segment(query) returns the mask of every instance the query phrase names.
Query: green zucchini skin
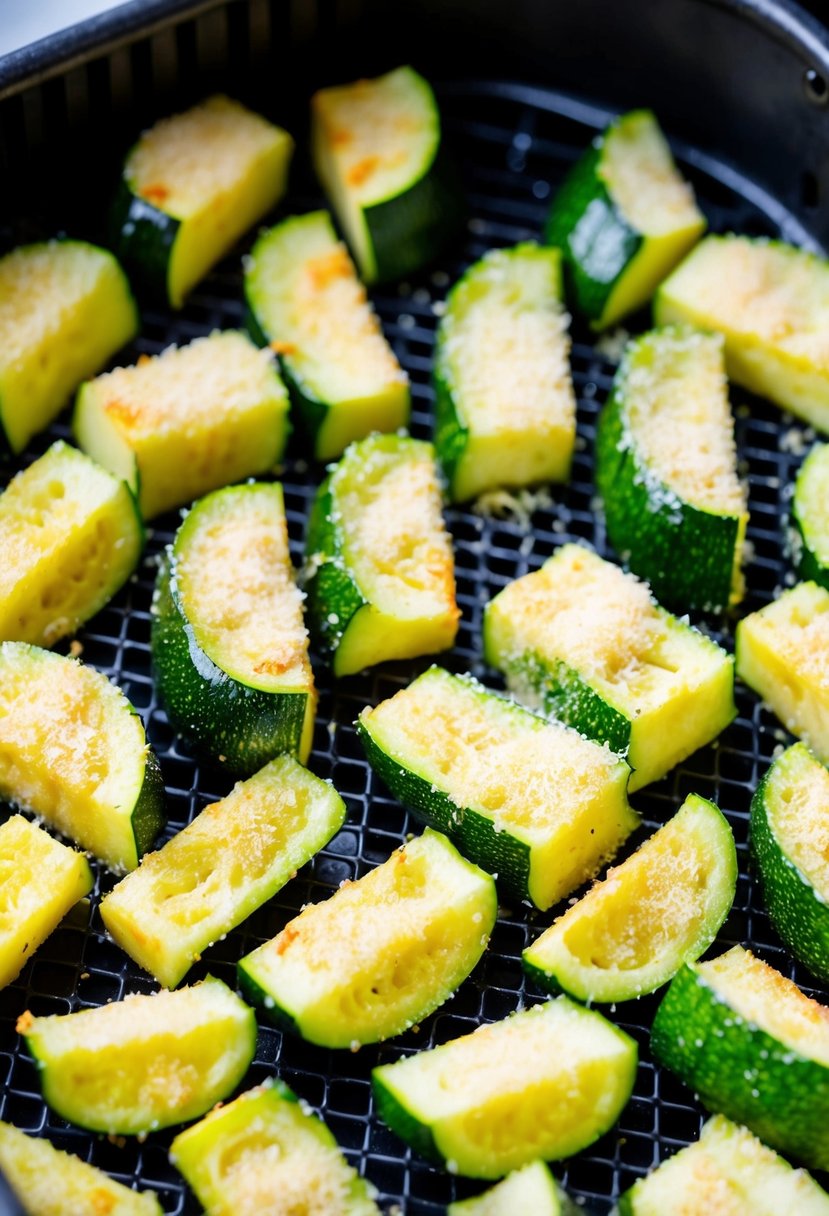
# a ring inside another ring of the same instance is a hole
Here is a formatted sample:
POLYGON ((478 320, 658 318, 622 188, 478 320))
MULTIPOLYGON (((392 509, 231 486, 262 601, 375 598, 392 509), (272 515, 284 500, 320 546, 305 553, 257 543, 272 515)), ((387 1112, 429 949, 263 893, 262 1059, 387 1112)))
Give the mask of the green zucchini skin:
POLYGON ((829 448, 824 444, 816 444, 805 459, 796 478, 791 515, 791 521, 797 533, 796 563, 799 576, 803 581, 812 581, 829 590, 829 564, 818 554, 816 542, 823 541, 824 553, 826 548, 826 537, 819 534, 828 530, 826 518, 814 517, 814 503, 810 513, 807 498, 809 483, 815 481, 825 484, 826 470, 829 465, 829 448))
MULTIPOLYGON (((296 440, 297 446, 310 445, 315 457, 319 458, 317 447, 317 439, 331 407, 310 389, 302 379, 293 372, 289 360, 277 352, 276 356, 279 372, 288 392, 290 404, 290 420, 297 433, 296 440)), ((252 340, 261 348, 270 347, 272 338, 263 328, 248 298, 244 315, 244 326, 252 340)))
POLYGON ((180 220, 166 213, 139 195, 134 194, 126 178, 121 176, 110 213, 110 243, 120 261, 129 265, 130 279, 142 298, 154 303, 168 304, 167 284, 170 258, 181 224, 180 220))
MULTIPOLYGON (((144 778, 133 812, 131 822, 135 840, 136 854, 138 858, 148 851, 166 822, 166 817, 164 809, 165 785, 158 759, 152 750, 148 749, 146 756, 144 778)), ((132 711, 138 716, 137 711, 132 711)))
POLYGON ((307 613, 312 634, 326 653, 335 655, 353 617, 369 603, 360 590, 354 577, 343 560, 340 533, 336 521, 335 504, 330 475, 321 484, 310 513, 306 543, 306 554, 315 559, 315 571, 305 584, 307 613))
POLYGON ((445 374, 446 368, 445 363, 436 357, 433 370, 434 414, 434 444, 439 457, 442 469, 451 493, 456 483, 458 471, 469 441, 469 429, 458 413, 454 394, 445 374))

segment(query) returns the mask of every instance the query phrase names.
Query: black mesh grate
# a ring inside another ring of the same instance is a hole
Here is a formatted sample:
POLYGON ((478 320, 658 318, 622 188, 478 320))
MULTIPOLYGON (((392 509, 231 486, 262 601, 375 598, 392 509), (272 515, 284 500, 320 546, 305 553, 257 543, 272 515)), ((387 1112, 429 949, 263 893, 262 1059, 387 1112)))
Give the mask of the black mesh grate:
MULTIPOLYGON (((464 83, 441 92, 446 124, 463 166, 473 216, 464 239, 437 268, 374 297, 387 333, 412 379, 415 435, 430 435, 430 362, 436 322, 448 284, 487 248, 538 236, 552 190, 604 115, 555 94, 506 85, 464 83)), ((552 915, 534 916, 524 907, 503 911, 485 958, 454 998, 418 1030, 381 1047, 334 1054, 262 1026, 256 1059, 245 1088, 277 1072, 323 1115, 352 1162, 377 1185, 385 1211, 434 1216, 452 1199, 480 1189, 433 1169, 407 1150, 373 1115, 369 1081, 372 1065, 457 1036, 540 997, 524 983, 519 952, 552 915)), ((103 874, 89 903, 78 907, 0 998, 0 1116, 76 1152, 123 1180, 157 1188, 167 1213, 191 1213, 198 1210, 166 1156, 170 1133, 117 1143, 69 1127, 44 1107, 33 1066, 14 1031, 15 1018, 28 1007, 36 1014, 62 1013, 156 988, 107 938, 97 911, 98 893, 113 882, 103 874)), ((384 860, 414 825, 369 771, 351 723, 361 708, 396 692, 424 663, 387 666, 333 686, 323 666, 316 667, 321 696, 311 767, 343 793, 350 813, 344 829, 275 899, 208 952, 189 979, 211 972, 234 984, 236 959, 280 928, 306 901, 323 899, 341 882, 384 860)), ((579 405, 578 446, 571 485, 559 487, 526 518, 485 519, 467 509, 447 511, 456 546, 458 594, 464 617, 456 649, 441 661, 498 685, 482 663, 479 644, 483 606, 508 581, 536 568, 563 542, 582 539, 609 556, 592 480, 591 457, 596 416, 611 383, 614 364, 576 323, 571 361, 579 405)), ((737 899, 717 946, 746 942, 814 994, 808 975, 793 964, 771 928, 747 865, 746 838, 750 795, 778 745, 788 738, 752 694, 739 688, 739 717, 720 739, 633 800, 650 829, 666 820, 691 790, 718 801, 735 830, 741 866, 737 899)), ((154 528, 138 577, 81 633, 84 659, 116 679, 144 717, 168 785, 169 836, 231 787, 227 778, 193 762, 177 743, 154 696, 149 659, 149 609, 156 557, 178 521, 170 516, 154 528)), ((597 1214, 605 1214, 620 1192, 676 1148, 696 1137, 704 1116, 684 1087, 653 1065, 648 1048, 648 1029, 658 998, 646 998, 608 1013, 639 1041, 642 1057, 634 1096, 612 1133, 557 1171, 571 1192, 597 1214)), ((805 432, 765 404, 734 391, 739 445, 750 487, 751 543, 746 611, 768 601, 791 577, 785 553, 785 519, 791 479, 803 452, 805 432)), ((141 337, 129 357, 242 322, 239 258, 234 255, 205 281, 179 316, 147 312, 141 337)), ((713 229, 774 234, 781 225, 720 181, 717 166, 689 151, 693 179, 713 229)), ((320 473, 296 457, 287 466, 284 481, 294 560, 301 558, 304 521, 320 473)), ((301 177, 288 199, 291 211, 320 204, 311 179, 301 177)), ((712 633, 733 650, 732 621, 708 622, 712 633)), ((68 429, 62 422, 26 456, 31 458, 68 429)))

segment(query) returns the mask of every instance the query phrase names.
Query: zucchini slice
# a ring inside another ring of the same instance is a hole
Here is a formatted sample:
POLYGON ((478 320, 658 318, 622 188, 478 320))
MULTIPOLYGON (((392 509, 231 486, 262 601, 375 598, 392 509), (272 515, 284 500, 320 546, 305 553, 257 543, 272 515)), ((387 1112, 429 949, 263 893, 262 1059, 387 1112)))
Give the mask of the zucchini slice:
POLYGON ((610 397, 600 415, 596 443, 596 483, 603 500, 609 539, 633 572, 648 582, 658 601, 682 611, 694 608, 718 612, 743 598, 744 584, 740 570, 748 515, 745 488, 738 479, 733 420, 729 408, 721 337, 679 327, 648 332, 628 345, 610 397))
POLYGON ((752 800, 751 811, 751 849, 761 879, 766 907, 776 929, 793 954, 821 979, 829 980, 829 863, 826 853, 826 827, 829 804, 829 771, 801 744, 797 744, 782 753, 765 774, 752 800))
POLYGON ((126 276, 110 252, 83 242, 63 240, 19 247, 0 260, 0 447, 6 446, 14 453, 22 452, 31 437, 48 426, 67 403, 80 382, 99 371, 113 355, 139 332, 139 318, 126 276))
POLYGON ((277 1080, 251 1090, 179 1134, 171 1145, 170 1158, 194 1191, 207 1216, 300 1216, 380 1216, 369 1185, 346 1163, 331 1132, 284 1083, 277 1080))
POLYGON ((389 659, 404 659, 446 650, 454 644, 460 614, 455 597, 453 548, 441 515, 441 493, 431 444, 400 436, 373 436, 352 445, 320 488, 310 520, 306 544, 308 611, 312 632, 321 648, 331 653, 335 676, 344 676, 389 659))
POLYGON ((803 737, 821 761, 829 765, 829 591, 811 582, 799 584, 762 609, 744 618, 736 627, 736 670, 739 677, 764 699, 791 733, 803 737))
POLYGON ((252 1061, 256 1044, 256 1024, 253 1011, 221 981, 209 976, 199 984, 172 992, 129 996, 117 1002, 64 1015, 33 1017, 27 1010, 16 1023, 39 1070, 44 1099, 61 1117, 86 1129, 112 1134, 140 1134, 197 1118, 234 1091, 252 1061))
POLYGON ((511 249, 491 250, 465 273, 448 296, 446 311, 439 325, 434 370, 435 408, 435 443, 454 501, 463 501, 500 486, 524 486, 543 481, 566 481, 569 477, 576 432, 576 406, 569 366, 568 318, 562 307, 561 251, 524 242, 511 249))
POLYGON ((447 1216, 542 1216, 578 1216, 579 1210, 560 1189, 546 1164, 540 1161, 535 1161, 514 1172, 502 1181, 479 1196, 450 1204, 447 1210, 447 1216))
POLYGON ((338 241, 328 213, 319 211, 286 219, 260 236, 246 262, 244 283, 250 333, 261 344, 276 350, 290 394, 295 418, 308 439, 315 460, 328 460, 338 457, 352 440, 363 438, 373 431, 391 432, 409 423, 410 403, 408 378, 382 333, 380 323, 355 272, 344 243, 338 241))
POLYGON ((288 433, 288 397, 271 354, 259 351, 241 331, 215 332, 182 348, 170 347, 160 355, 141 359, 136 366, 119 368, 84 384, 79 391, 72 425, 80 447, 116 475, 124 479, 136 495, 145 520, 175 507, 189 504, 195 497, 250 476, 273 471, 281 459, 288 433))
POLYGON ((187 111, 159 121, 140 138, 127 157, 112 212, 113 246, 141 287, 179 309, 189 292, 249 228, 274 206, 284 194, 294 142, 288 133, 231 99, 218 94, 187 111))
POLYGON ((623 863, 612 870, 522 953, 525 969, 542 988, 554 992, 563 991, 585 1002, 616 1002, 632 999, 655 990, 674 976, 682 963, 697 959, 713 942, 733 903, 737 876, 736 848, 730 826, 714 804, 696 795, 689 795, 676 815, 623 863))
POLYGON ((786 1213, 798 1216, 829 1216, 829 1195, 802 1169, 795 1170, 786 1161, 764 1145, 747 1130, 717 1114, 703 1126, 699 1141, 681 1150, 621 1196, 617 1216, 779 1216, 786 1213))
POLYGON ((437 256, 460 225, 465 212, 456 173, 443 148, 439 109, 430 85, 408 65, 378 78, 320 90, 312 99, 312 149, 315 168, 358 263, 362 277, 367 283, 394 280, 413 273, 437 256))
POLYGON ((496 1179, 538 1158, 548 1160, 568 1157, 592 1144, 615 1123, 632 1092, 638 1059, 635 1041, 600 1015, 562 997, 513 1015, 446 1044, 374 1069, 371 1077, 377 1108, 383 1121, 416 1151, 461 1175, 485 1179, 496 1179))
POLYGON ((739 945, 709 962, 684 965, 673 980, 657 1012, 652 1028, 651 1047, 656 1060, 677 1074, 707 1107, 745 1125, 769 1145, 816 1168, 829 1167, 829 1015, 826 1008, 800 991, 793 983, 739 945))
POLYGON ((529 700, 594 740, 625 756, 633 771, 629 788, 633 791, 655 781, 696 750, 714 739, 734 719, 733 659, 716 644, 654 603, 647 586, 582 546, 567 543, 537 571, 511 582, 485 609, 484 650, 487 662, 505 672, 510 686, 520 698, 529 700))
POLYGON ((30 1136, 7 1123, 0 1123, 0 1169, 20 1201, 27 1216, 148 1216, 164 1216, 154 1191, 133 1191, 73 1154, 56 1149, 47 1139, 30 1136))
POLYGON ((327 900, 307 907, 276 936, 243 958, 238 965, 240 987, 250 1001, 278 1025, 285 1025, 306 1039, 321 1046, 348 1048, 396 1036, 425 1018, 447 1000, 480 960, 495 922, 497 902, 493 879, 463 859, 445 837, 428 829, 358 881, 344 884, 327 900))
POLYGON ((163 803, 164 787, 157 761, 147 742, 141 719, 122 692, 100 673, 71 659, 20 642, 0 643, 0 797, 33 812, 116 871, 135 869, 140 855, 149 848, 164 823, 163 803))
POLYGON ((31 956, 57 926, 70 909, 92 889, 94 880, 87 859, 80 853, 54 840, 44 830, 15 814, 0 827, 0 989, 13 981, 31 956))
POLYGON ((815 444, 800 469, 795 485, 791 518, 797 532, 796 546, 798 571, 802 579, 811 580, 829 590, 829 444, 815 444))
POLYGON ((274 894, 341 828, 346 812, 345 804, 329 784, 312 775, 289 756, 281 756, 235 788, 225 799, 208 807, 160 850, 146 856, 139 868, 121 882, 100 903, 101 916, 114 941, 168 989, 177 985, 203 950, 239 924, 274 894))
POLYGON ((0 497, 0 552, 4 553, 0 576, 0 638, 48 646, 67 634, 72 634, 110 600, 135 569, 143 546, 144 533, 137 505, 128 486, 69 445, 58 441, 41 457, 13 479, 0 497))
POLYGON ((490 693, 470 677, 457 677, 434 666, 393 697, 361 713, 357 730, 372 766, 398 798, 422 820, 446 833, 471 860, 498 875, 499 882, 515 901, 529 898, 539 909, 549 907, 593 875, 640 823, 625 797, 629 768, 619 757, 558 723, 549 723, 500 696, 490 693))
POLYGON ((291 566, 282 486, 275 484, 254 483, 215 492, 197 503, 181 525, 159 571, 153 611, 152 651, 157 687, 172 725, 194 751, 240 775, 250 775, 275 756, 287 752, 306 762, 312 742, 316 696, 308 654, 308 639, 302 616, 302 601, 291 566))
POLYGON ((563 250, 574 302, 596 330, 607 328, 648 302, 658 285, 703 234, 707 223, 695 203, 692 187, 680 176, 654 114, 647 110, 636 110, 619 117, 601 133, 571 171, 554 200, 544 232, 547 242, 563 250))
POLYGON ((824 346, 829 303, 829 261, 778 241, 728 235, 707 237, 661 286, 653 303, 656 324, 680 322, 719 332, 724 335, 726 368, 729 379, 801 417, 822 430, 829 430, 829 361, 824 346))

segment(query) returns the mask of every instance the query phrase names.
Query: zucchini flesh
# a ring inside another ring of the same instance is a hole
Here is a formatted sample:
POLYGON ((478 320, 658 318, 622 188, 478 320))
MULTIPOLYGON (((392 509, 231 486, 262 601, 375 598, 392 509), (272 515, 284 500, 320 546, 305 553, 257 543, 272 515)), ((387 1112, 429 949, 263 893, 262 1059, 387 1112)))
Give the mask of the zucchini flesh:
POLYGON ((382 333, 380 323, 355 272, 345 246, 338 241, 328 213, 319 211, 290 218, 259 236, 245 268, 245 293, 249 311, 249 326, 255 338, 278 353, 296 417, 310 441, 315 459, 326 460, 338 457, 350 442, 376 431, 391 432, 408 425, 410 406, 408 379, 382 333))
POLYGON ((110 1004, 65 1015, 34 1017, 27 1011, 18 1020, 18 1027, 39 1070, 44 1099, 63 1118, 89 1130, 115 1134, 141 1134, 199 1117, 235 1089, 252 1062, 257 1040, 254 1012, 221 981, 208 976, 202 983, 178 991, 130 996, 110 1004))
POLYGON ((284 756, 274 760, 248 781, 238 784, 226 798, 208 807, 160 850, 145 857, 139 869, 118 884, 101 902, 100 913, 110 935, 128 954, 166 987, 175 987, 202 952, 273 896, 342 826, 347 808, 331 786, 301 767, 292 757, 284 756))
POLYGON ((622 864, 611 871, 522 953, 524 966, 542 987, 557 992, 561 989, 580 1000, 614 1002, 630 999, 651 992, 668 981, 684 962, 697 959, 713 941, 733 903, 737 874, 737 859, 733 835, 726 819, 712 802, 691 794, 674 817, 622 864))
POLYGON ((829 263, 824 259, 780 242, 729 235, 707 237, 660 287, 653 306, 656 324, 680 322, 723 333, 728 378, 825 430, 829 429, 829 363, 825 349, 825 336, 829 315, 829 263))
POLYGON ((829 495, 829 444, 816 444, 804 462, 797 476, 793 501, 792 520, 797 530, 797 564, 801 579, 814 581, 829 590, 829 495))
POLYGON ((54 840, 43 830, 16 814, 0 826, 0 989, 13 981, 31 956, 57 926, 69 910, 92 889, 94 880, 87 860, 83 855, 54 840))
POLYGON ((73 424, 79 446, 112 473, 124 479, 136 495, 143 517, 148 519, 226 484, 275 469, 281 457, 287 437, 288 396, 271 355, 258 350, 241 332, 227 331, 197 339, 182 348, 170 347, 160 355, 142 359, 136 366, 119 368, 84 384, 78 395, 73 424))
POLYGON ((448 834, 471 860, 498 875, 500 883, 516 899, 530 898, 538 908, 547 908, 594 874, 639 823, 626 799, 628 766, 612 753, 557 723, 549 723, 483 688, 469 677, 458 677, 434 666, 397 695, 360 714, 357 727, 371 764, 393 792, 422 819, 448 834))
POLYGON ((499 486, 524 486, 538 482, 568 480, 575 440, 576 408, 568 360, 567 318, 562 306, 561 251, 526 243, 504 250, 492 250, 468 271, 450 293, 439 328, 434 375, 436 402, 435 442, 453 500, 462 501, 499 486))
POLYGON ((378 1111, 386 1124, 417 1151, 464 1176, 495 1179, 539 1157, 546 1160, 568 1157, 593 1143, 613 1125, 630 1097, 638 1062, 635 1042, 597 1013, 561 997, 476 1030, 460 1039, 373 1070, 372 1081, 378 1111))
POLYGON ((655 596, 670 607, 718 611, 742 598, 744 586, 740 568, 748 516, 745 490, 737 476, 733 421, 728 402, 721 337, 678 328, 652 331, 628 344, 612 393, 600 416, 597 438, 596 482, 603 499, 609 538, 634 573, 647 580, 655 596))
POLYGON ((460 612, 456 603, 452 544, 441 515, 441 496, 431 444, 395 435, 373 436, 350 446, 319 492, 309 526, 306 544, 308 608, 312 631, 325 649, 333 652, 334 675, 348 675, 385 660, 409 658, 450 648, 455 640, 460 612))
POLYGON ((578 1210, 561 1191, 546 1164, 536 1161, 514 1172, 498 1184, 479 1196, 450 1204, 447 1210, 447 1216, 513 1216, 517 1213, 530 1213, 534 1216, 577 1216, 578 1210))
POLYGON ((142 721, 122 692, 91 667, 23 643, 0 643, 0 796, 36 814, 117 871, 134 869, 163 824, 163 783, 156 760, 147 743, 142 721))
POLYGON ((279 1080, 244 1093, 233 1102, 207 1115, 201 1122, 178 1134, 171 1147, 170 1158, 192 1188, 208 1216, 363 1216, 380 1216, 369 1185, 346 1163, 328 1127, 299 1102, 293 1092, 279 1080))
POLYGON ((79 383, 96 372, 139 331, 139 318, 126 277, 115 258, 107 251, 82 242, 65 240, 20 247, 0 259, 0 446, 7 445, 14 454, 23 450, 30 438, 50 424, 67 402, 79 383))
POLYGON ((328 900, 307 907, 279 933, 239 962, 239 985, 248 998, 278 1024, 287 1025, 311 1042, 330 1047, 352 1047, 399 1035, 443 1004, 479 961, 496 920, 497 902, 493 879, 460 857, 447 838, 428 829, 358 881, 341 886, 328 900))
POLYGON ((635 790, 662 777, 672 767, 717 736, 736 714, 733 698, 733 660, 720 647, 655 604, 646 585, 579 545, 563 545, 538 571, 513 581, 485 609, 484 649, 487 662, 505 672, 511 689, 583 733, 625 755, 633 770, 629 789, 635 790))

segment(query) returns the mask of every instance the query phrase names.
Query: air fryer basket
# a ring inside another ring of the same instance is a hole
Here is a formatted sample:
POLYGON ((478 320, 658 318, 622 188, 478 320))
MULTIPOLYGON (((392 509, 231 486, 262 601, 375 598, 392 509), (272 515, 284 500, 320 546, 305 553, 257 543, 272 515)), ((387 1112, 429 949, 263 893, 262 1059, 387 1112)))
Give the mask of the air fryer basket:
MULTIPOLYGON (((488 248, 539 236, 551 194, 582 147, 615 109, 649 103, 660 115, 714 230, 777 235, 816 247, 829 236, 829 212, 818 205, 829 184, 827 101, 829 53, 816 26, 793 6, 742 0, 559 4, 406 0, 393 7, 348 0, 195 3, 137 2, 0 63, 1 238, 5 244, 59 231, 102 239, 105 202, 126 146, 149 120, 220 87, 259 107, 299 135, 299 151, 283 213, 322 204, 303 149, 308 95, 322 81, 353 79, 412 58, 437 84, 445 125, 462 170, 471 206, 467 231, 442 260, 410 281, 372 293, 386 332, 413 383, 413 434, 430 436, 430 362, 437 320, 448 285, 488 248)), ((277 1073, 323 1115, 352 1163, 376 1185, 384 1211, 429 1216, 480 1188, 427 1165, 386 1130, 373 1113, 369 1079, 373 1065, 449 1039, 542 997, 523 977, 519 952, 552 917, 514 906, 503 911, 485 958, 453 999, 414 1032, 356 1053, 325 1051, 263 1025, 247 1087, 277 1073)), ((0 997, 0 1117, 77 1153, 126 1182, 156 1188, 168 1214, 199 1210, 167 1158, 170 1133, 152 1134, 143 1142, 89 1135, 53 1116, 41 1099, 37 1075, 13 1027, 20 1012, 62 1013, 156 988, 106 937, 96 905, 113 880, 102 873, 90 902, 79 906, 0 997)), ((578 441, 572 481, 497 519, 451 507, 462 624, 456 648, 439 661, 499 686, 481 660, 482 608, 505 583, 538 567, 562 542, 582 540, 611 558, 591 474, 596 416, 613 379, 615 352, 574 321, 571 363, 578 401, 578 441)), ((361 707, 393 694, 429 662, 388 665, 335 684, 323 664, 315 665, 321 694, 311 767, 343 793, 350 814, 343 830, 278 896, 207 953, 189 979, 211 972, 234 984, 236 959, 279 929, 300 908, 384 860, 416 825, 369 770, 352 724, 361 707)), ((809 975, 791 961, 768 922, 746 855, 750 795, 786 734, 751 692, 737 686, 738 718, 719 739, 633 799, 650 831, 665 821, 691 790, 717 801, 734 828, 741 865, 737 899, 714 950, 742 941, 820 998, 809 975)), ((164 840, 231 787, 227 777, 193 761, 174 738, 154 693, 150 672, 149 609, 157 556, 179 522, 175 514, 157 521, 137 577, 80 634, 84 659, 115 679, 143 715, 167 782, 169 825, 164 840)), ((572 1194, 598 1216, 605 1216, 621 1191, 698 1134, 704 1114, 687 1089, 652 1063, 647 1040, 658 996, 610 1008, 608 1015, 638 1039, 641 1061, 634 1096, 611 1134, 555 1170, 572 1194)), ((789 492, 810 433, 763 402, 734 389, 741 471, 749 478, 750 512, 747 612, 794 580, 785 544, 789 492)), ((180 314, 146 310, 140 336, 120 361, 243 322, 239 250, 203 281, 180 314)), ((283 475, 294 561, 301 559, 304 525, 320 472, 296 449, 283 475)), ((695 620, 733 650, 733 618, 695 620)), ((69 430, 65 416, 24 455, 26 463, 69 430)))

